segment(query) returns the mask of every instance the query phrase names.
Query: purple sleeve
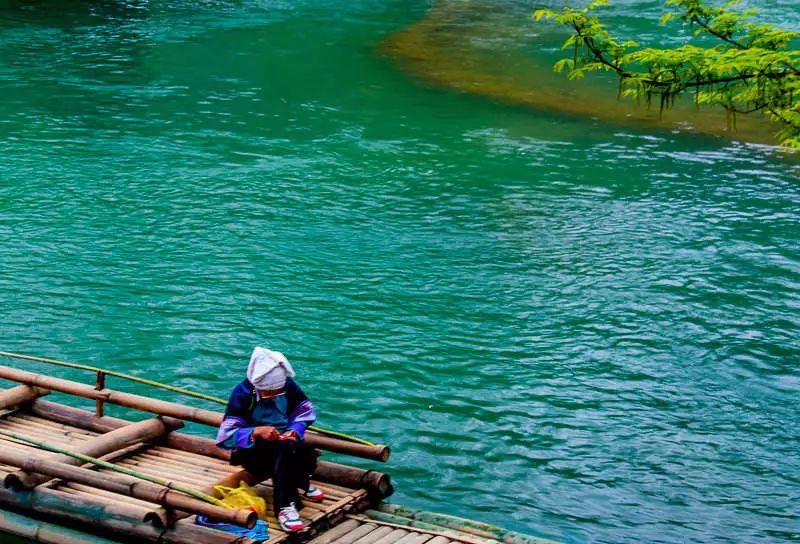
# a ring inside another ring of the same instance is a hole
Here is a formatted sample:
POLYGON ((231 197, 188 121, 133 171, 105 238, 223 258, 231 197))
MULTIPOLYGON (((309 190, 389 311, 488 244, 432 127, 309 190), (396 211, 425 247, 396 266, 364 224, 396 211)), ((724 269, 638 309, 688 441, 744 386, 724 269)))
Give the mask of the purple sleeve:
POLYGON ((310 401, 306 399, 297 406, 289 415, 289 423, 288 428, 295 431, 299 436, 302 439, 308 426, 310 426, 316 419, 316 415, 314 407, 310 401))
POLYGON ((224 449, 232 450, 238 448, 250 448, 253 444, 252 435, 253 431, 253 427, 246 427, 243 419, 237 417, 227 416, 223 421, 217 433, 216 442, 218 446, 224 449))

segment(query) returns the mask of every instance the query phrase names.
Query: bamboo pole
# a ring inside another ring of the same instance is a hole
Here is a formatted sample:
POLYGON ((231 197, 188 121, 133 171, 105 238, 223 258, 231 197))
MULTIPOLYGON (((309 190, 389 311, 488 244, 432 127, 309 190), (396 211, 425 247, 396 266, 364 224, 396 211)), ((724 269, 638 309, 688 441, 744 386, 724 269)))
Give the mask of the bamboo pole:
POLYGON ((93 386, 72 381, 33 373, 5 366, 0 366, 0 378, 11 380, 30 385, 42 387, 94 400, 103 400, 110 403, 189 421, 207 424, 213 426, 219 426, 223 416, 218 413, 132 394, 107 389, 97 390, 93 386))
MULTIPOLYGON (((146 509, 107 500, 85 494, 70 494, 44 487, 38 487, 33 490, 16 492, 0 487, 0 503, 19 509, 75 523, 114 535, 120 535, 129 540, 144 541, 162 544, 232 544, 230 535, 189 523, 179 524, 172 530, 164 530, 142 522, 146 509)), ((254 540, 241 537, 235 544, 256 544, 254 540)))
POLYGON ((220 478, 227 476, 232 471, 228 470, 229 466, 219 466, 213 467, 203 464, 195 462, 185 457, 181 458, 168 455, 158 451, 147 451, 138 456, 138 459, 161 463, 182 470, 187 470, 210 475, 214 475, 220 478))
POLYGON ((375 529, 369 533, 354 542, 353 544, 375 544, 379 540, 393 531, 392 527, 380 526, 375 529))
POLYGON ((135 460, 125 460, 118 463, 122 466, 127 466, 138 467, 146 472, 157 470, 169 475, 170 478, 180 481, 190 482, 193 485, 199 485, 214 482, 220 480, 224 475, 217 475, 204 473, 190 467, 182 469, 173 465, 158 463, 148 459, 139 459, 135 460))
POLYGON ((115 464, 120 467, 154 476, 160 478, 171 481, 192 486, 197 485, 202 483, 190 473, 182 473, 170 470, 160 465, 132 463, 128 461, 120 461, 115 464))
MULTIPOLYGON (((105 378, 106 374, 102 371, 96 371, 96 381, 95 390, 102 391, 105 387, 105 378)), ((95 402, 95 415, 98 417, 104 417, 104 401, 101 399, 97 399, 95 402)))
POLYGON ((100 498, 106 501, 133 506, 143 509, 142 520, 148 511, 154 508, 154 505, 142 500, 82 484, 70 481, 63 481, 59 486, 53 489, 74 494, 74 495, 83 496, 89 495, 93 497, 100 498))
MULTIPOLYGON (((26 429, 35 429, 39 432, 58 434, 65 437, 69 429, 63 428, 60 429, 53 424, 53 426, 42 424, 38 421, 29 421, 18 417, 19 411, 14 417, 3 420, 0 424, 7 428, 18 427, 26 429)), ((74 437, 82 438, 85 440, 97 435, 87 433, 79 429, 73 429, 81 436, 77 436, 76 433, 69 433, 74 437)))
POLYGON ((108 539, 49 523, 32 519, 10 511, 3 511, 0 515, 0 530, 41 544, 118 544, 117 542, 108 539))
POLYGON ((33 400, 39 397, 49 394, 49 390, 37 387, 26 385, 20 385, 4 391, 0 392, 0 410, 10 408, 33 400))
POLYGON ((96 436, 98 433, 82 429, 71 425, 65 424, 39 417, 23 412, 18 412, 11 421, 19 422, 25 425, 34 425, 53 429, 65 434, 70 434, 90 438, 96 436))
POLYGON ((77 440, 73 437, 68 437, 51 429, 43 429, 33 426, 29 426, 22 424, 14 424, 4 420, 0 425, 0 429, 10 432, 27 432, 46 438, 63 445, 76 442, 80 444, 86 441, 77 440))
MULTIPOLYGON (((488 539, 497 539, 497 535, 489 530, 491 526, 469 520, 446 516, 447 515, 407 508, 400 505, 395 505, 383 504, 378 507, 379 511, 404 518, 447 528, 488 539)), ((498 532, 503 530, 496 528, 498 532)))
POLYGON ((499 540, 493 539, 485 538, 436 525, 406 518, 373 510, 367 510, 363 513, 368 517, 360 517, 357 519, 399 528, 406 528, 411 531, 439 536, 445 536, 455 541, 462 542, 466 544, 499 544, 499 540))
MULTIPOLYGON (((30 385, 38 386, 94 400, 99 400, 140 410, 217 427, 222 423, 223 414, 174 403, 108 389, 98 390, 89 385, 29 372, 0 365, 0 377, 30 385)), ((305 441, 311 446, 333 452, 386 462, 390 455, 390 448, 385 445, 367 445, 326 436, 309 430, 305 435, 305 441)))
POLYGON ((408 533, 408 530, 390 527, 391 531, 384 536, 379 539, 372 544, 392 544, 400 539, 408 533))
POLYGON ((361 525, 361 523, 355 520, 348 520, 321 534, 308 542, 308 544, 330 544, 339 538, 361 525))
MULTIPOLYGON (((154 483, 164 487, 185 493, 203 501, 222 507, 224 505, 215 498, 191 488, 166 480, 131 470, 79 453, 56 448, 34 439, 13 433, 7 433, 0 431, 0 433, 15 439, 30 443, 45 450, 56 452, 79 461, 92 464, 142 480, 154 483)), ((14 476, 18 473, 6 475, 5 482, 5 486, 19 489, 23 487, 14 476)), ((55 462, 61 462, 59 458, 55 462)))
POLYGON ((430 538, 431 536, 423 533, 419 533, 412 531, 398 540, 397 540, 395 544, 416 544, 422 535, 422 537, 430 538))
POLYGON ((235 471, 231 465, 218 462, 210 462, 206 459, 195 456, 187 452, 182 452, 175 450, 169 452, 155 449, 151 449, 140 457, 156 460, 157 459, 165 462, 185 469, 190 467, 194 470, 198 470, 204 473, 216 475, 219 479, 225 477, 235 471))
MULTIPOLYGON (((130 381, 178 393, 184 395, 209 401, 226 406, 227 402, 225 399, 173 386, 152 380, 101 368, 52 359, 0 351, 0 356, 5 356, 13 359, 28 360, 70 368, 93 371, 98 375, 98 382, 105 379, 99 376, 100 374, 117 377, 130 381)), ((369 441, 340 432, 311 425, 312 430, 317 433, 350 442, 370 446, 376 445, 369 441)))
MULTIPOLYGON (((88 411, 53 402, 42 400, 36 400, 31 406, 32 413, 46 420, 97 433, 106 433, 131 424, 128 420, 106 416, 98 418, 88 411)), ((171 432, 166 436, 165 445, 181 450, 180 446, 188 445, 190 455, 197 455, 201 458, 206 455, 217 454, 227 461, 230 457, 230 452, 217 448, 213 441, 175 432, 171 432), (196 446, 196 440, 200 442, 196 446)), ((151 449, 158 452, 161 448, 157 446, 151 449)), ((230 465, 221 465, 226 467, 230 465)))
POLYGON ((379 500, 389 496, 394 492, 389 475, 380 472, 362 469, 345 465, 323 461, 319 461, 317 468, 314 474, 314 478, 324 482, 327 481, 350 488, 363 488, 367 489, 375 500, 379 500))
MULTIPOLYGON (((374 498, 381 499, 390 496, 393 490, 389 476, 382 473, 319 460, 314 478, 324 482, 352 488, 366 487, 374 498)), ((38 416, 62 423, 67 423, 96 432, 106 432, 130 424, 126 420, 107 417, 97 418, 90 412, 43 400, 36 400, 32 406, 32 411, 38 416)), ((219 449, 211 439, 177 433, 170 433, 166 442, 167 446, 203 456, 213 456, 218 459, 230 460, 230 452, 219 449)), ((239 484, 234 480, 233 487, 239 484)))
POLYGON ((200 463, 210 468, 220 470, 226 472, 231 471, 230 458, 224 460, 212 457, 206 456, 191 450, 176 448, 170 445, 168 440, 166 444, 154 447, 148 453, 155 455, 163 456, 194 464, 200 463))
POLYGON ((413 520, 417 520, 481 537, 500 541, 506 544, 557 544, 553 541, 504 529, 490 524, 449 515, 409 508, 404 506, 392 504, 383 504, 378 507, 379 511, 413 520))
POLYGON ((143 501, 162 505, 166 507, 215 518, 225 522, 252 528, 257 520, 257 514, 250 510, 232 509, 215 505, 196 498, 187 496, 159 485, 106 473, 102 473, 82 468, 62 465, 40 458, 24 460, 0 450, 0 461, 16 464, 21 461, 23 467, 32 472, 39 472, 70 481, 108 491, 120 495, 128 496, 143 501))
MULTIPOLYGON (((63 454, 55 459, 61 462, 73 465, 81 464, 79 459, 73 453, 92 458, 103 456, 126 447, 134 443, 151 440, 183 426, 183 422, 169 418, 154 418, 122 427, 114 431, 93 438, 81 444, 77 452, 58 451, 63 454)), ((34 475, 21 470, 6 477, 6 485, 12 485, 17 488, 24 487, 29 489, 51 479, 42 475, 34 475)), ((8 436, 41 447, 46 445, 19 435, 13 436, 9 433, 2 433, 8 436)))
POLYGON ((92 413, 88 411, 41 399, 38 399, 31 404, 30 410, 33 415, 58 423, 76 427, 96 433, 106 433, 112 431, 129 424, 130 421, 108 416, 104 416, 99 418, 92 413))
POLYGON ((336 544, 353 544, 357 540, 373 531, 373 530, 377 528, 377 525, 367 523, 361 525, 353 530, 347 533, 338 539, 336 540, 336 544))

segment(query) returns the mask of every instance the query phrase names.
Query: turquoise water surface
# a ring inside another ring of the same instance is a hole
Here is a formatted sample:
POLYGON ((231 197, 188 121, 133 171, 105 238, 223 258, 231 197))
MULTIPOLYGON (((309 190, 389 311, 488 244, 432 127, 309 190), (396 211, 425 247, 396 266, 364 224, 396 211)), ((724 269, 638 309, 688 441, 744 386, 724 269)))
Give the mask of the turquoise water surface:
MULTIPOLYGON (((387 466, 397 489, 392 502, 468 517, 569 542, 790 542, 800 540, 800 376, 800 172, 797 161, 760 146, 513 107, 416 81, 376 48, 385 37, 425 16, 429 1, 58 1, 0 3, 0 349, 104 366, 224 397, 241 378, 253 345, 285 351, 320 414, 319 424, 392 445, 394 454, 387 466)), ((658 16, 660 2, 627 1, 617 15, 635 30, 637 13, 658 16)), ((525 19, 537 6, 522 2, 494 2, 489 9, 525 19)), ((794 2, 770 2, 770 14, 799 27, 794 2)), ((76 379, 92 376, 3 359, 6 363, 76 379)), ((482 44, 503 62, 505 39, 482 44)), ((112 381, 110 385, 141 393, 149 390, 112 381)))

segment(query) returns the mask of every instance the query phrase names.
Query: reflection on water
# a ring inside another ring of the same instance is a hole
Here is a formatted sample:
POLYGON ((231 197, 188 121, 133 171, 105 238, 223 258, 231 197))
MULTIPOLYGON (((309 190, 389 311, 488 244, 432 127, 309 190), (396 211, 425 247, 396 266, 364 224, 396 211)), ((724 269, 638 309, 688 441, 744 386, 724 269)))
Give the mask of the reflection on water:
MULTIPOLYGON (((687 131, 760 143, 774 143, 774 134, 779 128, 760 115, 738 116, 735 130, 730 132, 724 111, 708 108, 697 109, 691 100, 680 101, 671 109, 661 113, 655 103, 652 108, 630 101, 617 99, 617 81, 613 76, 593 74, 585 81, 568 81, 566 75, 553 73, 553 63, 564 55, 560 47, 568 33, 553 23, 535 23, 530 16, 539 7, 559 8, 564 2, 538 2, 535 7, 526 2, 488 2, 484 0, 445 0, 435 4, 422 20, 391 35, 379 45, 379 51, 395 59, 404 71, 428 83, 458 91, 477 94, 494 100, 547 112, 592 118, 607 123, 651 130, 687 131)), ((659 15, 651 1, 643 5, 627 2, 608 17, 611 28, 620 28, 646 43, 669 41, 657 33, 659 28, 647 20, 657 21, 659 15)))

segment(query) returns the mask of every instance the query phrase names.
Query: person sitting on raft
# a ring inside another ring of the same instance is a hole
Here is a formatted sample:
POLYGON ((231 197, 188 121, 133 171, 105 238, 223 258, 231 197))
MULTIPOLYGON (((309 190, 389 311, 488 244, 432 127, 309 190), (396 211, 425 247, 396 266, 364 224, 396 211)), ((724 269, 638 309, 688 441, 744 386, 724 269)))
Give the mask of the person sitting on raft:
POLYGON ((323 492, 310 484, 310 476, 316 467, 316 456, 313 449, 304 442, 304 432, 316 419, 315 408, 293 378, 296 373, 283 353, 256 346, 251 356, 245 379, 233 389, 216 440, 218 446, 233 451, 231 463, 241 465, 260 480, 272 478, 275 515, 281 527, 288 532, 301 531, 304 527, 297 510, 302 506, 298 490, 305 490, 304 497, 317 502, 324 498, 323 492))

